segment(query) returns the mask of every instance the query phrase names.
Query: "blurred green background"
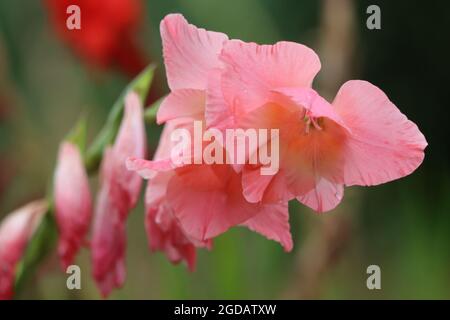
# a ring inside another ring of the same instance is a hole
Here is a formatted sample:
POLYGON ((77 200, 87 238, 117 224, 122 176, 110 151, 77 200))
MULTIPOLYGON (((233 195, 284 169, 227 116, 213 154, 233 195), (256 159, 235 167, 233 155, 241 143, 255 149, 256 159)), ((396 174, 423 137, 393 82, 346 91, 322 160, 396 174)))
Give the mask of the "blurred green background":
MULTIPOLYGON (((133 211, 128 221, 127 280, 123 289, 114 291, 111 297, 123 299, 174 298, 276 299, 281 298, 395 299, 404 298, 450 298, 450 189, 448 128, 450 92, 448 88, 450 71, 448 37, 450 29, 450 2, 440 1, 430 5, 399 1, 365 1, 337 0, 320 1, 230 0, 144 0, 145 13, 137 35, 140 46, 159 66, 153 95, 168 93, 162 61, 158 22, 168 13, 181 12, 192 23, 204 28, 223 32, 234 38, 261 43, 289 40, 306 44, 317 51, 322 61, 322 70, 314 86, 331 99, 341 84, 350 79, 365 79, 382 88, 399 109, 417 124, 429 142, 424 163, 413 175, 388 184, 369 188, 347 188, 344 202, 331 213, 318 215, 296 203, 291 203, 292 231, 295 243, 293 252, 285 254, 279 245, 243 228, 236 228, 217 238, 213 251, 200 251, 196 272, 190 274, 184 265, 172 266, 162 253, 149 253, 143 222, 143 203, 133 211), (380 265, 382 274, 382 290, 368 290, 366 268, 372 264, 380 265), (381 7, 381 30, 368 30, 366 9, 372 3, 381 7)), ((113 68, 98 70, 86 64, 62 42, 49 22, 48 11, 41 1, 17 0, 1 0, 0 9, 0 218, 20 205, 44 195, 51 175, 59 142, 83 113, 88 116, 90 138, 97 133, 114 101, 130 79, 113 68)), ((60 271, 56 255, 49 255, 18 298, 90 299, 100 297, 91 277, 88 251, 83 250, 77 261, 82 270, 82 291, 66 290, 66 274, 60 271)), ((155 150, 161 128, 155 125, 148 128, 150 151, 155 150)))

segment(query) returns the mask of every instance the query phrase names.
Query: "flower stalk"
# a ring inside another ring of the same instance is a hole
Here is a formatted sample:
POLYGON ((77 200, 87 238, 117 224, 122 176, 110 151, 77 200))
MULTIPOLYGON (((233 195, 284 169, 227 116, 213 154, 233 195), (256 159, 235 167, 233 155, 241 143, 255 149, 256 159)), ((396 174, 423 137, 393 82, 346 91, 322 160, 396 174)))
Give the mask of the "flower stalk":
MULTIPOLYGON (((86 121, 84 117, 79 120, 77 124, 69 133, 64 140, 69 141, 77 145, 84 155, 84 162, 86 170, 90 176, 97 174, 104 150, 107 146, 113 143, 116 136, 122 119, 124 107, 124 98, 129 91, 135 91, 143 104, 145 100, 153 79, 155 67, 155 64, 150 64, 125 88, 112 107, 110 112, 104 125, 96 137, 87 150, 85 149, 86 137, 86 121)), ((55 247, 58 236, 57 227, 54 214, 55 208, 54 203, 53 184, 51 181, 47 193, 46 200, 48 208, 38 228, 34 234, 27 247, 25 253, 17 267, 15 286, 15 294, 17 295, 21 293, 25 285, 32 276, 41 262, 55 247)), ((151 105, 145 114, 144 118, 147 123, 153 123, 156 117, 156 113, 160 103, 160 99, 151 105)))

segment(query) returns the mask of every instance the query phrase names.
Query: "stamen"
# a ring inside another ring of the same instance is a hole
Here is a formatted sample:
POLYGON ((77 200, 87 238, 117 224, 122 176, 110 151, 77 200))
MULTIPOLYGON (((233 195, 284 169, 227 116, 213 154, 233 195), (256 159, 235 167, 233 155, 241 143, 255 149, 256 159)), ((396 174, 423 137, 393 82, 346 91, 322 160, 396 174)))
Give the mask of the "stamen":
POLYGON ((311 119, 310 117, 311 121, 313 124, 315 128, 315 129, 319 130, 323 130, 322 129, 317 122, 316 118, 311 117, 311 119))
POLYGON ((311 122, 310 118, 306 118, 305 131, 306 134, 309 134, 310 126, 311 122))
POLYGON ((316 130, 322 130, 322 128, 319 124, 320 120, 321 120, 320 118, 318 119, 314 117, 311 116, 310 113, 305 110, 305 116, 304 114, 303 119, 305 122, 305 134, 307 134, 309 133, 311 124, 313 125, 316 130))

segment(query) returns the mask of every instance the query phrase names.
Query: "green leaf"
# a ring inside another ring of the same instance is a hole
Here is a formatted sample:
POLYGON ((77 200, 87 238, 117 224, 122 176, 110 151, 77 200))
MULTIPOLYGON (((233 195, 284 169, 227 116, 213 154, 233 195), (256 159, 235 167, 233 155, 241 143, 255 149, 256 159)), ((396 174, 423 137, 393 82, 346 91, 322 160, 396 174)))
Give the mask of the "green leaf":
POLYGON ((156 120, 156 116, 160 106, 162 102, 166 97, 167 96, 163 96, 156 101, 145 109, 144 116, 145 122, 149 124, 153 124, 156 120))
POLYGON ((87 122, 84 116, 82 116, 74 127, 69 133, 66 137, 65 140, 77 145, 80 150, 81 153, 83 153, 85 149, 86 144, 87 130, 87 122))
POLYGON ((90 173, 97 170, 101 160, 104 148, 108 145, 113 143, 114 140, 119 128, 123 113, 124 105, 124 98, 129 91, 135 91, 139 96, 142 103, 144 103, 148 93, 148 91, 152 82, 155 68, 155 64, 151 64, 139 74, 124 90, 114 104, 107 119, 105 124, 92 144, 87 151, 85 159, 86 170, 90 173))

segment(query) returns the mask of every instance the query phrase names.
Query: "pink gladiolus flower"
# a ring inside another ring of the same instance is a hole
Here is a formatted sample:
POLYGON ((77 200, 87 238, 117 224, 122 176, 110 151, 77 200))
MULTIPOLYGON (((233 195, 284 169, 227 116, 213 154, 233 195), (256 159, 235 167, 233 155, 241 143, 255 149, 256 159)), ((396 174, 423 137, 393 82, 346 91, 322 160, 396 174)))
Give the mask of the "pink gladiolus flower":
POLYGON ((125 159, 130 156, 139 157, 145 157, 145 147, 146 143, 143 119, 143 108, 136 93, 132 92, 125 97, 125 113, 115 142, 113 146, 105 150, 101 168, 101 186, 96 205, 92 241, 92 251, 93 275, 104 297, 108 296, 113 288, 122 286, 125 279, 125 265, 124 260, 126 241, 125 224, 129 211, 136 205, 140 192, 142 181, 138 175, 127 170, 125 166, 125 159))
POLYGON ((15 279, 16 266, 24 254, 28 242, 32 237, 48 207, 46 201, 42 200, 38 200, 30 203, 9 214, 4 220, 0 226, 0 300, 8 299, 12 299, 15 279))
POLYGON ((60 147, 57 165, 54 178, 56 217, 60 236, 58 248, 58 253, 60 257, 62 266, 65 270, 73 261, 78 251, 85 241, 85 237, 90 223, 92 208, 92 204, 88 178, 85 169, 79 150, 77 146, 68 142, 63 142, 60 147))
MULTIPOLYGON (((148 219, 152 222, 146 224, 151 227, 157 225, 160 229, 171 225, 173 216, 187 239, 195 244, 201 244, 228 230, 231 226, 242 225, 281 243, 287 252, 292 249, 292 240, 289 228, 287 203, 248 203, 242 194, 241 176, 228 165, 190 165, 183 167, 175 167, 170 158, 170 147, 169 134, 165 131, 171 131, 176 125, 192 131, 193 120, 204 120, 205 101, 209 78, 221 65, 218 58, 223 46, 228 40, 226 35, 197 28, 189 23, 180 15, 172 15, 165 17, 161 23, 161 32, 167 76, 171 92, 161 105, 157 117, 158 123, 167 122, 164 134, 161 138, 159 148, 167 151, 158 153, 153 162, 130 157, 127 163, 128 168, 138 172, 145 178, 150 180, 147 192, 148 219)), ((149 239, 152 245, 152 234, 149 239)), ((189 258, 185 256, 185 260, 189 262, 189 258)), ((173 240, 169 245, 174 246, 173 240)), ((181 252, 177 252, 178 258, 181 252)), ((166 253, 170 254, 166 248, 166 253)))
POLYGON ((233 127, 246 128, 278 128, 280 132, 280 171, 274 176, 261 176, 254 166, 244 166, 243 171, 243 192, 248 201, 257 202, 267 197, 284 201, 296 198, 301 202, 319 212, 333 209, 343 198, 344 185, 360 185, 367 186, 380 184, 403 177, 413 172, 423 162, 426 140, 415 124, 406 118, 379 88, 365 81, 349 81, 342 86, 331 105, 311 88, 312 80, 320 68, 320 61, 312 50, 302 45, 289 42, 280 42, 274 45, 260 45, 232 40, 225 43, 220 58, 223 65, 222 71, 214 73, 209 82, 206 111, 206 119, 208 126, 223 128, 233 127))

